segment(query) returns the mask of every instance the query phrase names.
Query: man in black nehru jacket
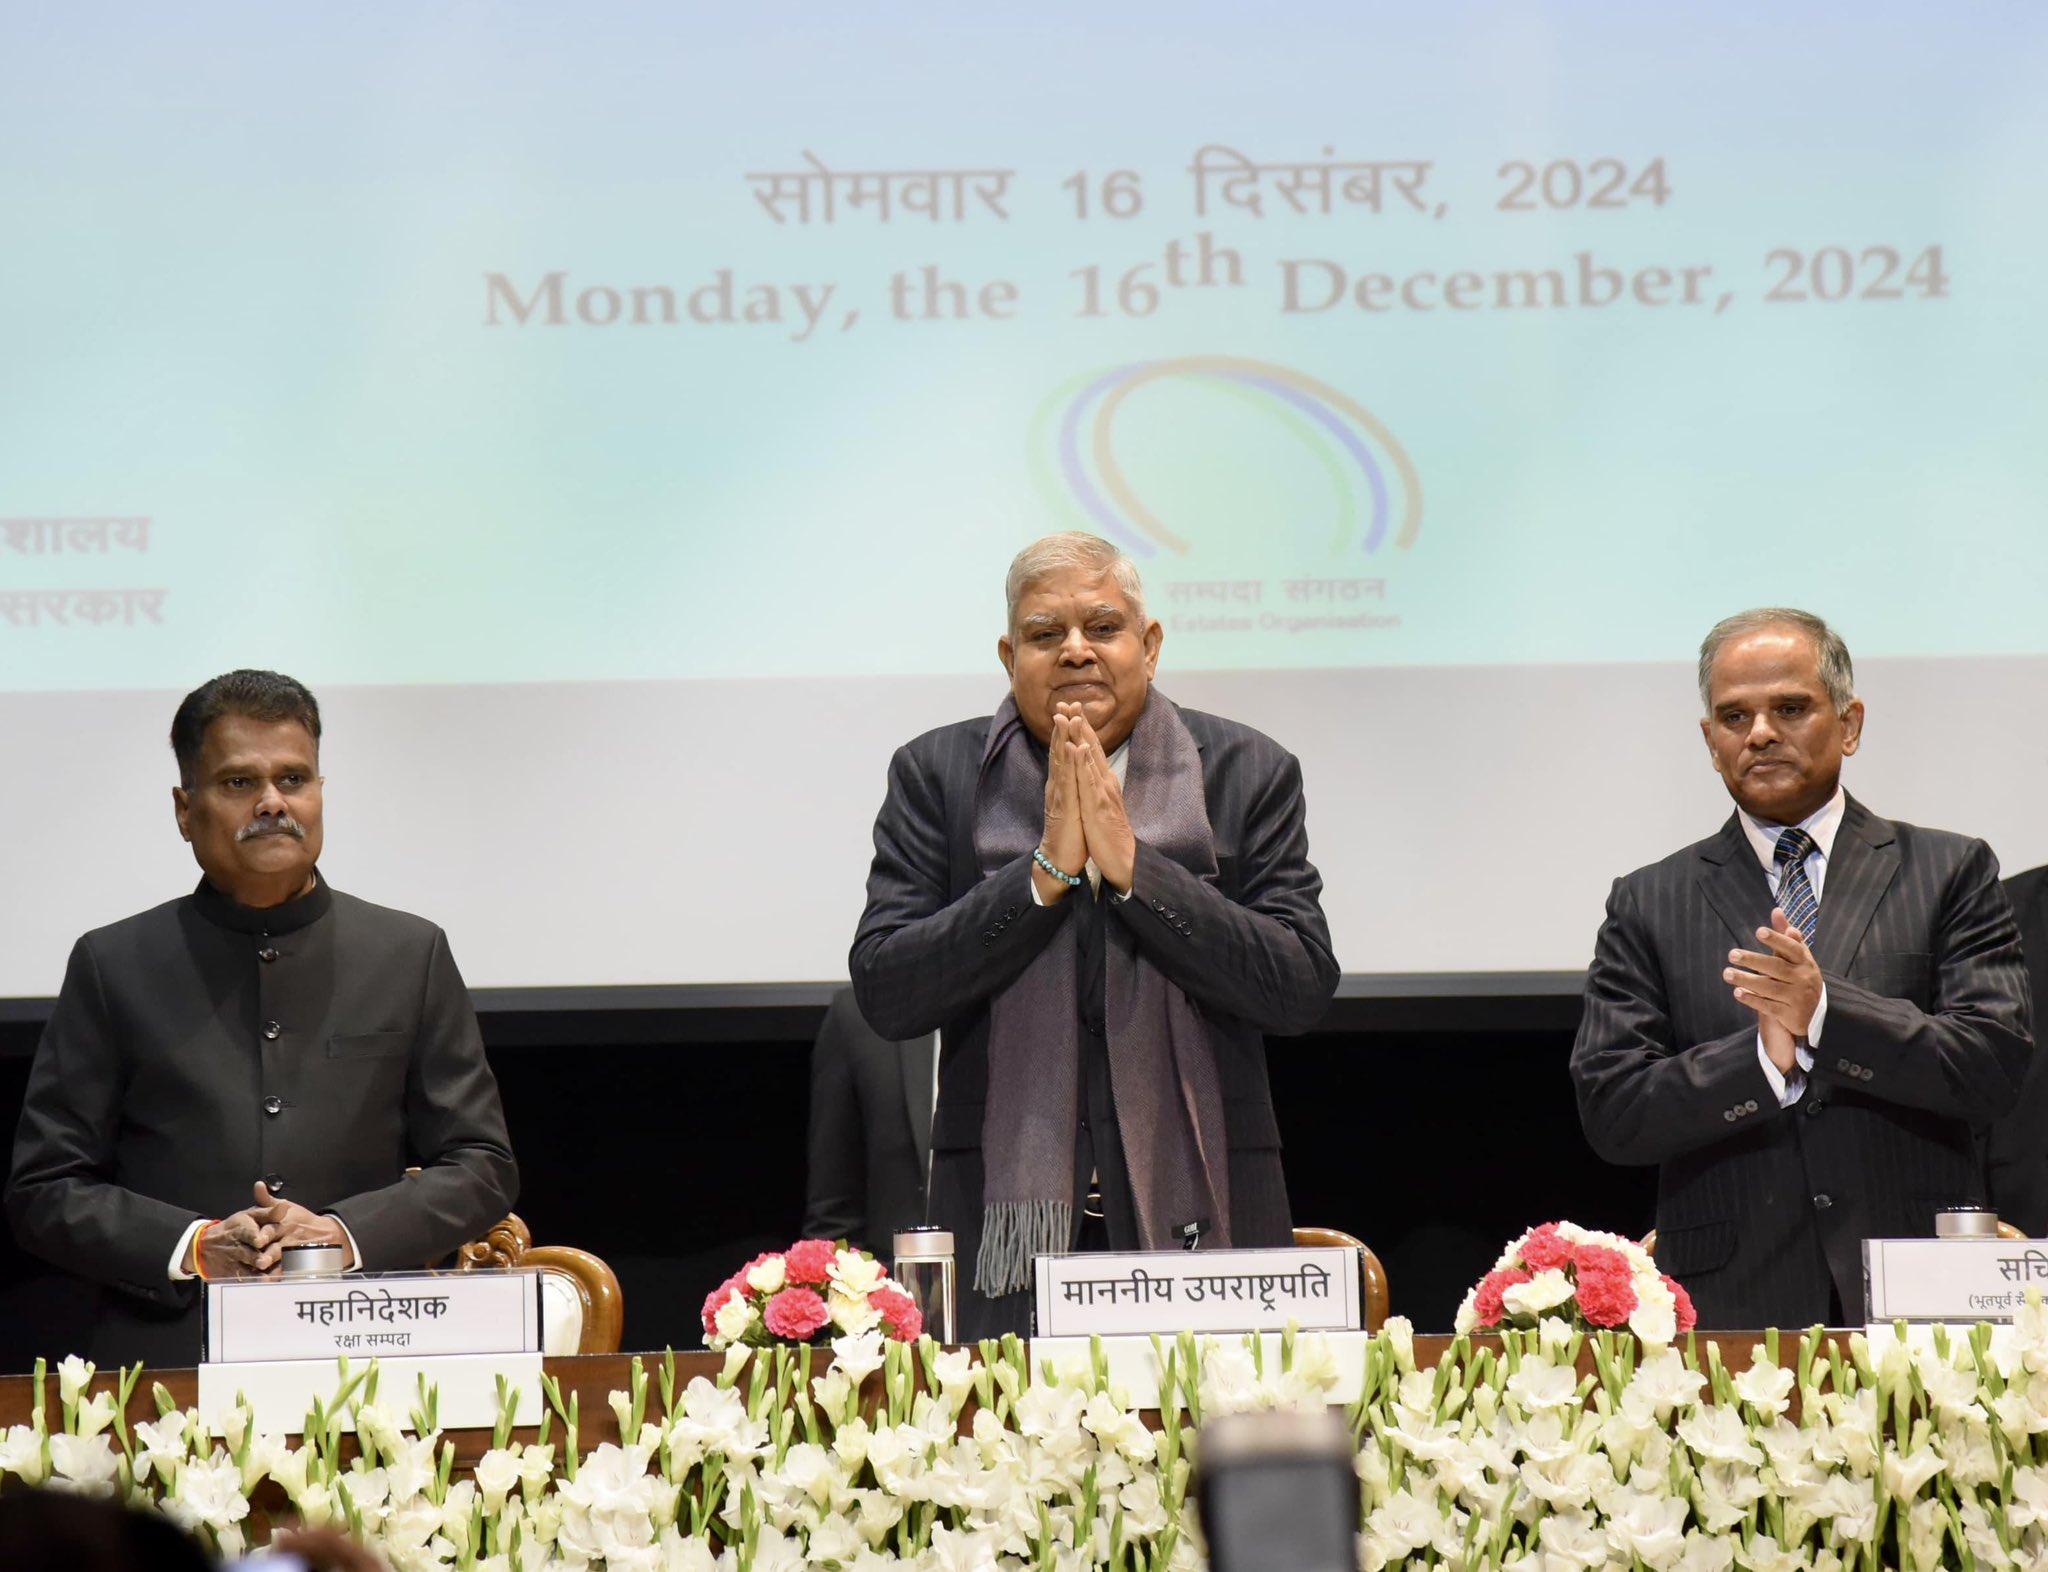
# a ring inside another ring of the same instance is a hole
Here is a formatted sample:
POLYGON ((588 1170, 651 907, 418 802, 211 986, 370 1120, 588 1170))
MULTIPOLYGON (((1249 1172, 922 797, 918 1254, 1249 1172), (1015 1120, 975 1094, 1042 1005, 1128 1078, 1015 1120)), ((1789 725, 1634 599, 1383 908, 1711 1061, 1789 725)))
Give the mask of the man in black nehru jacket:
POLYGON ((23 1246, 101 1287, 89 1351, 98 1360, 190 1365, 200 1353, 199 1278, 276 1274, 286 1245, 337 1244, 352 1269, 418 1268, 484 1231, 510 1208, 518 1183, 500 1102, 465 988, 441 931, 429 922, 333 891, 316 870, 323 840, 319 705, 301 684, 272 672, 236 671, 204 684, 181 703, 171 729, 180 782, 172 791, 177 824, 205 875, 193 892, 79 939, 30 1073, 5 1201, 23 1246))
POLYGON ((1583 1125, 1593 1148, 1612 1162, 1658 1165, 1657 1264, 1689 1290, 1703 1328, 1858 1324, 1865 1318, 1860 1242, 1869 1237, 1932 1235, 1938 1209, 1985 1204, 1981 1131, 2017 1095, 2030 1061, 2027 991, 2015 920, 1983 841, 1879 818, 1840 787, 1841 764, 1861 746, 1864 715, 1844 641, 1819 618, 1802 611, 1770 607, 1724 619, 1703 641, 1698 668, 1704 741, 1737 809, 1717 834, 1616 881, 1585 984, 1584 1013, 1570 1063, 1583 1125))
POLYGON ((1265 1061, 1264 1033, 1303 1032, 1321 1017, 1338 979, 1308 848, 1300 770, 1292 755, 1251 728, 1176 706, 1151 686, 1163 629, 1145 614, 1136 567, 1106 541, 1067 533, 1027 546, 1009 568, 1007 629, 996 642, 1011 688, 998 713, 926 733, 894 755, 850 971, 863 1015, 887 1039, 942 1030, 928 1215, 953 1231, 961 1260, 960 1333, 969 1339, 1024 1328, 1032 1257, 1073 1248, 1162 1249, 1287 1244, 1291 1228, 1265 1061))

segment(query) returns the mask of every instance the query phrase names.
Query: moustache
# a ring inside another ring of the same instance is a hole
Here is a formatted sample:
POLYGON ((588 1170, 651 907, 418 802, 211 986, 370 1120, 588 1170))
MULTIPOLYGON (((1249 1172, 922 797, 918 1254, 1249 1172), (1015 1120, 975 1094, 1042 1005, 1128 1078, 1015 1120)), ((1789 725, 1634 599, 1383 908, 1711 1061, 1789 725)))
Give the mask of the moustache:
POLYGON ((237 832, 236 839, 237 843, 253 839, 281 835, 288 835, 299 840, 305 839, 305 828, 287 813, 274 817, 258 819, 244 826, 237 832))

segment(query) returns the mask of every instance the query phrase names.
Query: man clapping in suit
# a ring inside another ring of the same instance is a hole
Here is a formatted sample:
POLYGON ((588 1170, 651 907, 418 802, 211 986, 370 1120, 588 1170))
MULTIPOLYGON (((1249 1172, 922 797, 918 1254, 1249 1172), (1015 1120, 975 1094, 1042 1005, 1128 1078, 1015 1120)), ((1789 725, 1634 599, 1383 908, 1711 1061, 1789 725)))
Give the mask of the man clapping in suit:
POLYGON ((1846 646, 1818 616, 1776 607, 1743 613, 1717 624, 1700 647, 1701 733, 1737 809, 1718 834, 1615 882, 1586 982, 1584 1015, 1570 1063, 1583 1125, 1593 1148, 1613 1163, 1658 1164, 1657 1264, 1689 1289, 1703 1327, 1791 1326, 1863 1320, 1862 1239, 1932 1234, 1937 1209, 1985 1203, 1976 1133, 2017 1095, 2031 1052, 2018 932, 1990 850, 1980 840, 1880 819, 1840 788, 1841 762, 1860 747, 1864 715, 1846 646))
POLYGON ((1176 706, 1151 687, 1164 630, 1146 615, 1136 567, 1107 541, 1066 533, 1027 546, 1009 568, 1007 629, 996 643, 1011 689, 998 713, 929 732, 896 752, 874 834, 876 851, 849 968, 863 1014, 885 1039, 942 1030, 928 1216, 953 1231, 962 1264, 960 1331, 968 1339, 1024 1327, 1032 1257, 1075 1248, 1198 1248, 1288 1243, 1290 1224, 1264 1056, 1263 1033, 1303 1032, 1321 1016, 1338 978, 1308 851, 1300 773, 1295 758, 1252 729, 1176 706))

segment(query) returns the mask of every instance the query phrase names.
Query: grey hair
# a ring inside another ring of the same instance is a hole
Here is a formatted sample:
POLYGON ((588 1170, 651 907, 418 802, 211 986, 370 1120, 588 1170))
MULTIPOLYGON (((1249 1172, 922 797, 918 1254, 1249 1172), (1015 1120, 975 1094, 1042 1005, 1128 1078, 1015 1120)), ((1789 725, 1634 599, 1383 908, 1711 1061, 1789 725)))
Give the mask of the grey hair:
POLYGON ((1142 586, 1137 565, 1115 545, 1093 534, 1076 531, 1050 534, 1028 545, 1013 558, 1006 577, 1007 624, 1014 630, 1018 604, 1024 593, 1049 574, 1062 570, 1078 569, 1111 576, 1141 629, 1145 622, 1142 586))
POLYGON ((1812 642, 1817 653, 1820 678, 1838 714, 1844 713, 1855 699, 1853 663, 1842 637, 1817 615, 1796 608, 1764 607, 1740 612, 1721 620, 1710 630, 1700 647, 1696 677, 1703 709, 1712 712, 1710 681, 1713 662, 1726 644, 1733 639, 1774 628, 1789 628, 1805 634, 1812 642))

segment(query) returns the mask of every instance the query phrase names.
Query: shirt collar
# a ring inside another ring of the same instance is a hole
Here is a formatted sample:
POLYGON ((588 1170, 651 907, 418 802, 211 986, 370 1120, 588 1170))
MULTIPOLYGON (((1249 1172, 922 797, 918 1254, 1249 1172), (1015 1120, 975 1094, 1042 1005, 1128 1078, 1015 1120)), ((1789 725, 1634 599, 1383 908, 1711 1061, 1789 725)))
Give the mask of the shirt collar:
MULTIPOLYGON (((1831 857, 1832 846, 1845 814, 1846 794, 1840 783, 1830 800, 1796 827, 1805 830, 1812 838, 1823 861, 1831 857)), ((1760 821, 1738 805, 1738 815, 1746 838, 1767 874, 1774 874, 1777 868, 1776 849, 1778 839, 1786 827, 1760 821)))
POLYGON ((327 914, 332 905, 332 891, 315 869, 313 889, 276 907, 262 908, 249 907, 233 900, 202 878, 193 893, 194 906, 206 918, 222 928, 251 935, 282 935, 307 927, 327 914))

